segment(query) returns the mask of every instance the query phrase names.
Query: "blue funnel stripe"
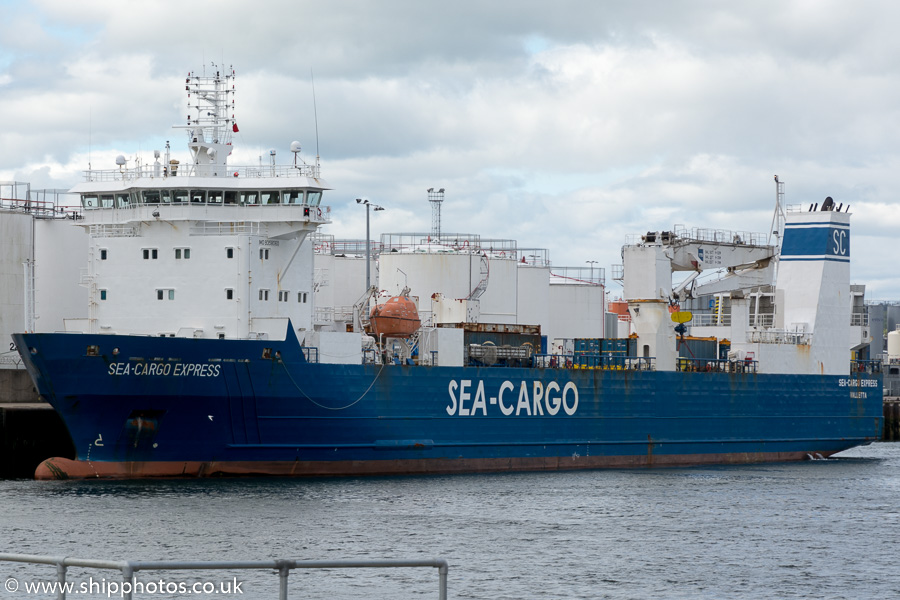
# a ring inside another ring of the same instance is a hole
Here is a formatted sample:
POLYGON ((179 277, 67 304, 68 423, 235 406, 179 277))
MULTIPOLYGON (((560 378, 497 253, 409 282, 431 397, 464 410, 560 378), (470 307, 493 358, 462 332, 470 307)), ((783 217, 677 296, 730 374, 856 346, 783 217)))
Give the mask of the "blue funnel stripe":
POLYGON ((781 252, 781 260, 793 258, 811 260, 826 260, 849 261, 850 257, 850 227, 832 224, 828 226, 821 226, 817 225, 812 227, 804 227, 790 226, 786 227, 781 252))

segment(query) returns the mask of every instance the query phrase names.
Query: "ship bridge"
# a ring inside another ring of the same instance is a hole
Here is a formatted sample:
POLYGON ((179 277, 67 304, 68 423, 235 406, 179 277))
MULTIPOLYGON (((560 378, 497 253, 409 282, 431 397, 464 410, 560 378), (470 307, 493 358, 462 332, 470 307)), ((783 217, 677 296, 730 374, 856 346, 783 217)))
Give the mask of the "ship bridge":
POLYGON ((203 338, 255 338, 285 334, 289 321, 304 330, 312 324, 312 251, 305 238, 330 220, 330 208, 322 204, 323 194, 331 188, 320 176, 318 155, 312 165, 300 159, 300 142, 292 142, 293 165, 278 166, 274 149, 268 152, 271 165, 228 166, 232 136, 238 129, 234 116, 234 70, 189 73, 185 83, 190 112, 186 124, 175 126, 186 131, 190 158, 183 161, 172 156, 168 141, 163 152, 155 151, 152 164, 118 155, 115 169, 87 170, 84 181, 70 190, 80 198, 83 218, 77 222, 90 233, 88 263, 80 278, 89 295, 88 318, 66 321, 66 330, 203 338))
POLYGON ((307 224, 313 228, 330 221, 330 207, 322 205, 323 193, 330 188, 324 180, 309 176, 309 171, 280 167, 274 177, 268 168, 262 174, 259 168, 234 168, 235 176, 230 178, 202 176, 171 176, 156 177, 117 172, 118 178, 96 170, 91 172, 92 180, 75 186, 71 191, 79 196, 83 210, 83 225, 126 225, 152 221, 186 221, 228 223, 260 223, 281 229, 296 230, 299 224, 307 224))

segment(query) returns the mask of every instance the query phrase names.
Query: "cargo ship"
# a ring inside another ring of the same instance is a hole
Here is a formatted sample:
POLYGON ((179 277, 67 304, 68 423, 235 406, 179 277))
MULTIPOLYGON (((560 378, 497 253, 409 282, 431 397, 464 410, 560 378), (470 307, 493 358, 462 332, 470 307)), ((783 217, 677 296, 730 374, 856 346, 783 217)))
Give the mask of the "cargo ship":
MULTIPOLYGON (((89 289, 88 317, 66 321, 67 332, 14 334, 14 342, 41 396, 53 405, 65 423, 76 449, 76 459, 49 458, 36 469, 38 479, 238 476, 242 475, 323 476, 551 470, 802 460, 831 454, 879 439, 882 425, 882 381, 879 365, 850 354, 860 328, 851 322, 850 211, 832 201, 798 208, 776 204, 777 229, 773 237, 680 227, 629 238, 613 275, 624 285, 614 325, 548 338, 548 324, 523 320, 519 313, 489 308, 489 298, 506 299, 525 276, 529 251, 472 237, 406 234, 411 243, 379 248, 379 278, 340 319, 333 312, 326 327, 314 302, 323 276, 314 266, 320 226, 330 221, 330 209, 321 202, 330 187, 320 175, 319 157, 307 164, 296 141, 291 165, 263 164, 245 167, 228 166, 234 131, 234 70, 188 74, 184 85, 193 111, 185 123, 190 159, 174 160, 169 147, 149 166, 120 157, 114 170, 91 170, 72 191, 82 199, 82 226, 91 238, 82 283, 89 289), (434 283, 436 265, 473 283, 463 294, 434 283), (717 299, 701 312, 684 310, 705 298, 717 299), (722 273, 704 284, 700 275, 722 273)), ((529 309, 536 322, 552 312, 578 312, 571 306, 548 307, 549 291, 529 309)), ((606 311, 601 289, 599 303, 583 319, 603 323, 606 311)))

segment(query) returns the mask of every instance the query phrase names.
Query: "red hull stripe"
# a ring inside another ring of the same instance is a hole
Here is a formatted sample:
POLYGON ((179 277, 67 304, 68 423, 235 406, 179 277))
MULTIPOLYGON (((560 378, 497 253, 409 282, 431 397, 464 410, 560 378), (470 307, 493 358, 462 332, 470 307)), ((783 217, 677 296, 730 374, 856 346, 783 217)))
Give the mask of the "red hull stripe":
MULTIPOLYGON (((594 457, 542 457, 467 459, 436 459, 365 461, 242 461, 94 462, 57 458, 47 459, 36 468, 35 478, 43 480, 101 478, 118 479, 231 476, 297 476, 316 477, 339 476, 473 473, 527 471, 542 471, 669 466, 688 466, 710 464, 740 464, 807 460, 808 452, 793 452, 724 453, 712 454, 604 456, 594 457)), ((821 452, 826 458, 831 452, 821 452)))

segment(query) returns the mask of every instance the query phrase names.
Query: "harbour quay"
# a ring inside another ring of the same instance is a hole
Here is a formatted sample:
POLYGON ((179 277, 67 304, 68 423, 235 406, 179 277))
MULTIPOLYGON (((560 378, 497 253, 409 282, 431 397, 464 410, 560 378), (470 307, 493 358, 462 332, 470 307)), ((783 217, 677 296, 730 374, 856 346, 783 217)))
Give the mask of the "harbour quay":
POLYGON ((32 478, 36 467, 48 456, 60 453, 74 457, 74 449, 69 435, 61 419, 52 406, 39 398, 26 371, 15 369, 0 369, 0 479, 32 478))

